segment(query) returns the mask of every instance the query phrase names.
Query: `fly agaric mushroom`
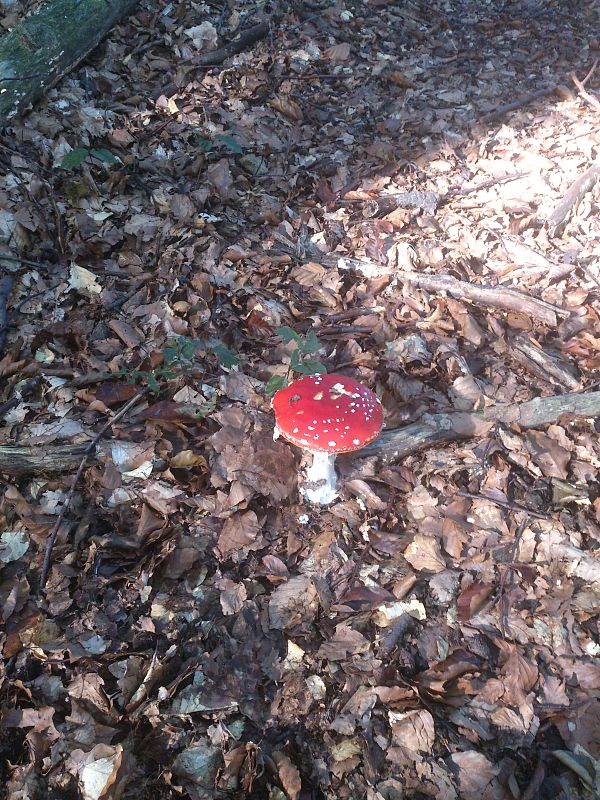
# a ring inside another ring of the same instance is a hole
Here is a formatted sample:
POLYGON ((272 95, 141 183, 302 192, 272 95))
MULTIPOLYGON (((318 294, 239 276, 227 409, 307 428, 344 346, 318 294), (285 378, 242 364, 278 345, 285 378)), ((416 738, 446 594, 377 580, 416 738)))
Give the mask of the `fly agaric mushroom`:
POLYGON ((356 451, 372 441, 380 434, 383 423, 383 411, 377 396, 368 388, 354 379, 342 375, 330 374, 320 374, 300 378, 275 393, 272 402, 276 420, 275 439, 279 435, 312 455, 312 462, 306 470, 306 485, 301 487, 301 492, 308 501, 323 505, 331 503, 337 496, 334 463, 336 454, 356 451))

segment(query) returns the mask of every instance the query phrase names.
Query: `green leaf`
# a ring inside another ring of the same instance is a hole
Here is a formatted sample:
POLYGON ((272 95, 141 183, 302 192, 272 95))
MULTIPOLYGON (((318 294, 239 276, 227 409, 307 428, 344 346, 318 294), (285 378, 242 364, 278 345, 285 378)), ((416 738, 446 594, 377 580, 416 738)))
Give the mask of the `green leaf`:
POLYGON ((327 372, 326 368, 321 362, 313 360, 305 360, 295 369, 302 374, 310 375, 315 374, 323 374, 327 372))
POLYGON ((285 344, 287 344, 292 341, 295 341, 298 347, 301 347, 303 343, 302 337, 291 328, 288 326, 283 326, 278 328, 276 332, 283 340, 285 344))
POLYGON ((66 169, 73 169, 82 165, 89 155, 89 151, 85 148, 78 147, 72 150, 64 156, 59 166, 66 169))
POLYGON ((303 353, 308 354, 313 354, 318 352, 322 349, 322 344, 314 332, 315 331, 310 330, 307 335, 303 344, 298 347, 303 353))
POLYGON ((234 366, 240 363, 240 359, 238 355, 222 344, 216 344, 212 349, 222 367, 226 369, 230 369, 234 366))
POLYGON ((114 165, 122 161, 117 157, 110 151, 106 149, 102 148, 95 148, 91 150, 91 155, 95 158, 108 165, 114 165))
POLYGON ((203 137, 198 137, 197 141, 199 147, 203 152, 207 153, 211 151, 214 147, 214 143, 210 140, 203 137))
POLYGON ((162 352, 165 362, 171 363, 177 358, 178 354, 178 350, 173 347, 165 347, 162 352))
POLYGON ((293 370, 298 370, 302 363, 299 351, 294 349, 291 354, 290 361, 290 365, 293 370))
POLYGON ((285 377, 280 375, 274 374, 269 380, 266 385, 265 389, 265 393, 267 397, 271 397, 278 391, 287 385, 287 381, 285 377))
POLYGON ((149 373, 147 376, 147 382, 148 386, 152 391, 157 392, 159 391, 160 387, 158 382, 153 374, 149 373))
POLYGON ((215 138, 220 142, 232 152, 238 154, 243 154, 243 149, 235 138, 231 136, 227 135, 219 135, 215 138))

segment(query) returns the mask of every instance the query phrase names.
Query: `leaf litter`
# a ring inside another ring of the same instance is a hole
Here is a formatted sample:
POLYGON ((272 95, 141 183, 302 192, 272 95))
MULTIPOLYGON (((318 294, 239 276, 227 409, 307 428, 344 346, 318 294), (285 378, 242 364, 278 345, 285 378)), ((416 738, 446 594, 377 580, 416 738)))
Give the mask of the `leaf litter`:
POLYGON ((526 425, 520 404, 538 398, 597 390, 600 364, 600 283, 598 151, 599 7, 583 3, 370 2, 194 4, 151 1, 127 18, 92 55, 1 139, 0 229, 3 272, 12 278, 5 346, 0 353, 0 446, 26 448, 4 456, 0 525, 2 790, 6 798, 288 798, 447 799, 594 798, 600 790, 600 524, 598 412, 526 425), (297 498, 298 453, 274 434, 269 396, 292 376, 324 370, 352 375, 378 391, 390 430, 445 415, 465 430, 406 453, 339 458, 342 495, 330 508, 310 508, 297 498), (134 405, 103 434, 76 485, 71 482, 84 448, 128 401, 134 405), (263 20, 269 25, 220 61, 220 47, 263 20), (58 524, 45 591, 36 592, 50 533, 58 524))

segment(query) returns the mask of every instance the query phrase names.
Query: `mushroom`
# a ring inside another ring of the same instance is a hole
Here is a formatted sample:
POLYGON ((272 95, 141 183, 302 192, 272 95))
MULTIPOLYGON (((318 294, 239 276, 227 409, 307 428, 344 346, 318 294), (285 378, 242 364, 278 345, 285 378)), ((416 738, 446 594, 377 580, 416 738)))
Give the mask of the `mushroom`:
POLYGON ((334 374, 320 374, 300 378, 275 393, 272 402, 276 420, 275 439, 280 435, 312 456, 312 462, 306 469, 306 484, 300 486, 301 493, 309 502, 326 505, 332 502, 337 496, 334 463, 336 454, 356 451, 372 441, 380 434, 383 423, 383 411, 377 396, 368 388, 352 378, 334 374))

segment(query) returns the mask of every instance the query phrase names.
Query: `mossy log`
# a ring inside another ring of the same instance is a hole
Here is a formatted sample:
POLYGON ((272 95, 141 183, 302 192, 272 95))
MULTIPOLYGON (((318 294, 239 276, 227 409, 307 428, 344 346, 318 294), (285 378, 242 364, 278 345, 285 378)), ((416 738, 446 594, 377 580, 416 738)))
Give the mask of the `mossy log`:
POLYGON ((135 7, 137 0, 53 0, 36 13, 18 22, 12 30, 0 38, 0 128, 7 126, 22 112, 26 110, 96 47, 116 22, 135 7))

